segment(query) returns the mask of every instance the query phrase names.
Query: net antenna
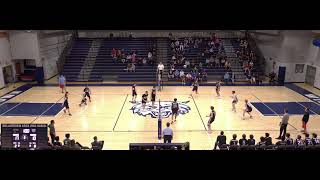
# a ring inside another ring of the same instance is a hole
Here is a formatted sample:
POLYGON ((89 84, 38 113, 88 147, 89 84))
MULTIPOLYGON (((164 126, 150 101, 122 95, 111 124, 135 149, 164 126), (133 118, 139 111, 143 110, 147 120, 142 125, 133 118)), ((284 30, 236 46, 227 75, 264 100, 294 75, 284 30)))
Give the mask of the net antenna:
POLYGON ((159 110, 158 115, 158 137, 159 143, 161 141, 162 135, 162 120, 161 107, 160 102, 161 102, 159 98, 159 102, 158 106, 159 110))

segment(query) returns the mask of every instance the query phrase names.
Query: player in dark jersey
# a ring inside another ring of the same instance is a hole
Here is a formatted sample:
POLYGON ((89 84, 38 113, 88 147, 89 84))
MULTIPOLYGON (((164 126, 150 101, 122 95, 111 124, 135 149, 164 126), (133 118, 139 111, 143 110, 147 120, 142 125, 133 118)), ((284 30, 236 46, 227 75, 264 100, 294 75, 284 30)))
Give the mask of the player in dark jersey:
POLYGON ((70 110, 69 107, 68 96, 68 92, 66 92, 64 98, 63 106, 64 108, 64 112, 65 114, 67 110, 70 116, 71 116, 70 110))
POLYGON ((233 134, 232 140, 230 142, 230 146, 237 146, 238 144, 237 135, 235 134, 233 134))
POLYGON ((304 145, 300 135, 298 135, 296 140, 295 141, 294 145, 295 143, 295 146, 303 146, 304 145))
POLYGON ((215 119, 216 113, 214 109, 214 106, 212 106, 210 107, 211 111, 209 116, 206 116, 210 118, 209 119, 207 125, 209 127, 210 127, 212 123, 215 119))
POLYGON ((247 113, 251 116, 249 117, 252 118, 251 111, 252 113, 252 108, 249 104, 247 99, 245 99, 245 107, 243 113, 243 119, 245 119, 245 113, 247 113))
POLYGON ((247 141, 246 136, 244 133, 242 136, 242 139, 239 140, 239 144, 240 146, 244 146, 248 145, 248 139, 247 141))
POLYGON ((156 96, 156 88, 154 85, 151 93, 151 97, 152 107, 156 107, 153 105, 155 104, 156 96))
POLYGON ((306 133, 305 136, 304 144, 307 146, 312 146, 313 144, 311 138, 310 138, 308 133, 306 133))
POLYGON ((312 141, 313 145, 319 145, 320 142, 318 138, 317 139, 317 134, 315 133, 312 134, 313 138, 312 136, 312 141))
POLYGON ((253 135, 251 134, 249 137, 248 141, 248 145, 255 145, 255 140, 253 135))
POLYGON ((175 121, 176 123, 177 114, 178 116, 179 106, 177 102, 177 98, 175 98, 173 103, 172 104, 171 108, 172 112, 172 119, 171 123, 172 125, 175 121))
POLYGON ((198 89, 199 85, 197 77, 192 85, 193 87, 192 92, 194 92, 195 91, 197 95, 198 93, 198 89))
POLYGON ((86 94, 85 92, 82 97, 82 99, 79 105, 80 106, 84 105, 83 104, 87 105, 87 101, 86 94))
POLYGON ((286 136, 285 142, 286 140, 286 145, 293 145, 293 143, 294 143, 292 138, 290 137, 290 133, 286 133, 285 137, 286 136))
POLYGON ((136 101, 137 93, 136 88, 136 84, 133 84, 132 87, 132 102, 135 103, 136 101))
POLYGON ((216 91, 217 97, 220 97, 220 92, 221 82, 219 81, 217 81, 216 86, 216 91))
POLYGON ((85 97, 88 97, 89 98, 89 102, 91 102, 91 98, 90 94, 91 96, 91 91, 88 86, 87 84, 83 91, 85 93, 85 97))
POLYGON ((305 112, 302 119, 302 126, 303 130, 301 132, 307 133, 307 124, 309 120, 310 113, 310 109, 309 108, 305 108, 305 112))
POLYGON ((142 95, 142 109, 145 109, 145 106, 147 102, 148 98, 148 91, 146 91, 145 94, 142 95))

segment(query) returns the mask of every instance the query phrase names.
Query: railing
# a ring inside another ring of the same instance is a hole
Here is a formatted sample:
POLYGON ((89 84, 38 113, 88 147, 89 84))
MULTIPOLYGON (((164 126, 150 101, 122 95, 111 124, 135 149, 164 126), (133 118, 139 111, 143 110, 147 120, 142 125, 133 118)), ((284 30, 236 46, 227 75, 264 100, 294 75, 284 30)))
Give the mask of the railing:
POLYGON ((257 64, 259 64, 259 70, 263 73, 261 74, 265 75, 265 67, 266 61, 263 54, 257 44, 254 38, 250 33, 246 32, 246 38, 248 42, 248 45, 251 50, 255 52, 256 56, 257 64))
POLYGON ((72 46, 76 37, 74 33, 73 33, 68 41, 65 46, 63 50, 58 59, 57 64, 58 73, 62 75, 63 67, 66 61, 66 57, 71 49, 72 46))

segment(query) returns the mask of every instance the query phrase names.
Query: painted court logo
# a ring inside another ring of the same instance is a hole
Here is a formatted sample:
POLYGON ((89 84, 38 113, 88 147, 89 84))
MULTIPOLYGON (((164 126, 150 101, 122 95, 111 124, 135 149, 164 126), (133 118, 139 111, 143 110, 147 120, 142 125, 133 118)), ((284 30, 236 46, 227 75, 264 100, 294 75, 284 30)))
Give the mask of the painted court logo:
MULTIPOLYGON (((152 107, 152 103, 150 102, 147 103, 144 110, 143 108, 142 110, 142 103, 140 102, 135 102, 137 103, 132 103, 134 104, 130 110, 132 110, 134 114, 137 114, 141 116, 145 116, 149 115, 153 118, 157 118, 159 113, 159 103, 155 103, 155 107, 152 107)), ((161 113, 161 117, 164 118, 168 118, 172 113, 171 107, 172 103, 172 101, 163 101, 165 102, 160 102, 161 113)), ((179 110, 178 114, 181 115, 187 114, 192 109, 187 105, 189 102, 190 101, 186 101, 184 102, 178 102, 179 106, 179 110)))

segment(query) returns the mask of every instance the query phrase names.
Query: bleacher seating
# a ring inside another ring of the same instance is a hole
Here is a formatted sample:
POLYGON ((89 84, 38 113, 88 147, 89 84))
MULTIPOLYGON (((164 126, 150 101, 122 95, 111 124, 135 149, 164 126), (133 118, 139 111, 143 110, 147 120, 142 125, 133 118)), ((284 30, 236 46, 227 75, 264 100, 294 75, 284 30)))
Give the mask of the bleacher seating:
POLYGON ((130 39, 126 38, 112 39, 99 39, 79 38, 75 43, 72 48, 65 64, 63 73, 65 74, 67 81, 93 81, 97 82, 102 81, 105 79, 117 81, 123 81, 127 82, 134 81, 155 81, 156 75, 156 65, 136 65, 136 72, 126 72, 127 63, 122 63, 121 61, 115 62, 111 56, 111 52, 113 48, 118 49, 124 49, 126 54, 130 53, 132 50, 136 51, 137 58, 147 57, 148 50, 152 48, 154 44, 156 39, 152 38, 136 38, 130 39), (92 66, 87 66, 86 59, 90 57, 90 49, 94 41, 99 41, 98 46, 94 46, 97 48, 97 53, 92 56, 90 60, 87 60, 92 62, 92 66), (82 74, 82 72, 89 72, 87 79, 84 78, 85 74, 82 74))

